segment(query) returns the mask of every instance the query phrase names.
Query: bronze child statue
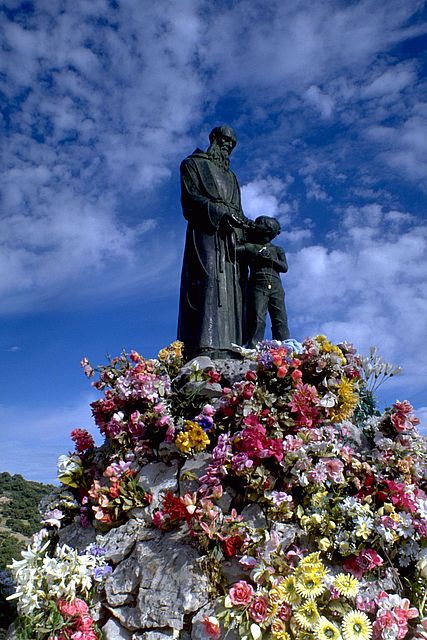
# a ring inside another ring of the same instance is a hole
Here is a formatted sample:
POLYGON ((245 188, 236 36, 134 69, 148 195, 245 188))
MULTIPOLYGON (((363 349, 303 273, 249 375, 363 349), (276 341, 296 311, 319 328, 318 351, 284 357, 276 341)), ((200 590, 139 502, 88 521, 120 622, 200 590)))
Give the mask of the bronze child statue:
POLYGON ((279 222, 274 218, 267 216, 258 216, 248 238, 252 242, 247 242, 240 246, 239 252, 243 252, 249 265, 250 271, 246 304, 247 310, 247 347, 252 348, 264 338, 267 311, 270 317, 273 339, 284 340, 290 338, 285 302, 285 295, 279 273, 287 273, 288 267, 284 249, 270 243, 281 231, 279 222))

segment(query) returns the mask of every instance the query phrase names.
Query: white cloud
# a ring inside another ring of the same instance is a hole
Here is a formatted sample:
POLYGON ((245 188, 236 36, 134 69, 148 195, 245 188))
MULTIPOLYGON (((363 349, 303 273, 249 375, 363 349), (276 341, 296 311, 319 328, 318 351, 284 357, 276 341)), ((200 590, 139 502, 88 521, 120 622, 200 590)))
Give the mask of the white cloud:
POLYGON ((317 245, 307 246, 289 257, 289 271, 284 280, 288 298, 288 310, 292 331, 297 338, 324 332, 333 339, 352 341, 361 352, 368 353, 370 345, 377 345, 384 358, 404 368, 405 376, 395 384, 421 391, 427 375, 427 359, 422 348, 427 334, 427 227, 416 223, 404 213, 399 217, 398 212, 384 211, 378 204, 359 208, 351 207, 345 211, 338 231, 330 237, 330 246, 317 245), (394 225, 389 224, 390 217, 394 218, 394 225))
POLYGON ((258 216, 265 215, 283 219, 290 213, 290 206, 284 199, 292 179, 290 178, 283 180, 273 177, 260 178, 243 185, 241 189, 242 195, 242 205, 245 213, 249 218, 254 219, 258 216))
POLYGON ((383 162, 398 171, 402 172, 410 180, 414 182, 420 187, 427 191, 427 104, 418 103, 413 108, 412 115, 399 122, 395 126, 373 125, 367 129, 366 136, 378 143, 383 162))
POLYGON ((361 88, 361 96, 365 98, 380 98, 385 97, 389 99, 392 97, 399 97, 399 95, 405 88, 414 84, 417 80, 417 75, 413 63, 403 63, 386 69, 377 74, 366 84, 361 88))
POLYGON ((313 106, 319 111, 322 118, 328 119, 332 115, 335 102, 333 98, 320 90, 320 88, 314 85, 312 85, 304 92, 303 96, 307 102, 313 106))
POLYGON ((423 435, 427 436, 427 406, 420 406, 422 407, 415 408, 415 412, 416 416, 420 419, 420 424, 418 428, 423 435))
POLYGON ((345 5, 334 1, 314 4, 308 0, 302 0, 296 3, 287 3, 276 1, 270 2, 267 12, 264 2, 234 3, 220 12, 213 6, 205 39, 207 45, 203 52, 205 64, 212 66, 218 79, 228 87, 257 85, 261 87, 268 86, 275 95, 282 92, 283 83, 287 88, 307 90, 310 86, 325 82, 345 71, 364 73, 366 64, 378 53, 401 40, 425 31, 425 25, 408 28, 407 21, 423 4, 417 0, 402 3, 397 0, 391 0, 385 5, 374 0, 366 0, 345 5))

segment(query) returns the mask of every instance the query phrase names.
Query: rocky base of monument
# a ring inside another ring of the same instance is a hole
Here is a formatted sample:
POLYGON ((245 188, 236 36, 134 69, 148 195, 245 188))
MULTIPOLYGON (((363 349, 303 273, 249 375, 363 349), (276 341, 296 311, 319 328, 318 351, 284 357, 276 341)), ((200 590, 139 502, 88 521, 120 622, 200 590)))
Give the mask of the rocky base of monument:
POLYGON ((96 448, 90 433, 78 428, 71 433, 76 451, 59 459, 58 474, 61 485, 43 504, 43 526, 24 555, 12 564, 19 615, 7 638, 50 640, 161 640, 165 639, 294 640, 384 640, 427 637, 427 443, 417 430, 418 421, 407 401, 398 402, 380 415, 373 396, 379 382, 398 372, 372 352, 364 359, 347 343, 335 345, 321 335, 301 343, 265 341, 239 360, 212 361, 204 357, 183 365, 180 342, 162 350, 156 360, 147 360, 135 352, 121 355, 95 370, 85 358, 81 366, 103 396, 91 405, 95 421, 106 441, 96 448))

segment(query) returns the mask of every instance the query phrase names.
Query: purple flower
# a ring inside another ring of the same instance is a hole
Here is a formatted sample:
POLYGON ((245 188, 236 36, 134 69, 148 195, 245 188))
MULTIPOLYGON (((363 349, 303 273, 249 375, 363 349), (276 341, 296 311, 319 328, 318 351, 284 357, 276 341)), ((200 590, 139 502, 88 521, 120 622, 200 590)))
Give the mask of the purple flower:
POLYGON ((107 550, 103 547, 94 543, 92 543, 82 551, 80 555, 91 555, 95 557, 101 557, 105 555, 107 550))
POLYGON ((243 452, 235 455, 232 459, 232 469, 235 471, 242 471, 253 466, 253 461, 249 459, 248 454, 243 452))
POLYGON ((96 567, 94 570, 92 574, 95 581, 97 582, 101 582, 105 580, 107 576, 111 574, 112 572, 112 567, 108 565, 104 565, 106 566, 96 567))
POLYGON ((278 506, 284 502, 292 502, 292 495, 291 497, 288 493, 281 491, 272 491, 271 493, 271 497, 272 501, 275 506, 278 506))
POLYGON ((213 427, 214 426, 214 422, 212 418, 206 415, 201 415, 196 418, 197 422, 202 428, 205 431, 210 431, 213 427))

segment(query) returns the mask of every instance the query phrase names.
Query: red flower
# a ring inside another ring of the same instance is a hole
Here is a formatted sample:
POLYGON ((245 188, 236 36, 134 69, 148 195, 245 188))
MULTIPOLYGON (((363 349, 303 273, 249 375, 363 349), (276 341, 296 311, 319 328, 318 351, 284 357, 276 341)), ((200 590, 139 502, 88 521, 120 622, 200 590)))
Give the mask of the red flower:
POLYGON ((76 447, 76 451, 79 453, 83 453, 88 450, 94 448, 94 441, 92 436, 87 430, 83 429, 74 429, 71 433, 71 438, 74 442, 76 447))
POLYGON ((250 370, 246 372, 245 377, 246 380, 251 382, 255 382, 257 379, 257 375, 255 371, 250 370))
POLYGON ((383 560, 379 554, 373 549, 366 548, 361 550, 358 556, 351 556, 345 559, 343 565, 344 570, 352 573, 355 577, 360 578, 369 571, 383 564, 383 560))
POLYGON ((218 639, 220 635, 220 627, 219 622, 216 617, 211 616, 209 617, 205 615, 202 620, 202 624, 205 632, 208 637, 214 640, 218 639))
POLYGON ((190 516, 185 505, 180 499, 179 497, 175 496, 170 492, 167 492, 163 499, 163 513, 169 516, 170 520, 174 522, 180 522, 186 520, 188 520, 190 516))
POLYGON ((251 399, 255 390, 255 386, 253 383, 249 382, 244 385, 242 392, 242 395, 243 399, 251 399))
POLYGON ((222 545, 223 550, 226 557, 231 557, 235 556, 238 551, 241 547, 243 543, 243 539, 239 535, 235 535, 230 537, 223 540, 222 545))
POLYGON ((216 383, 220 382, 221 378, 221 374, 213 370, 211 370, 207 372, 207 374, 210 380, 210 382, 215 383, 216 383))

